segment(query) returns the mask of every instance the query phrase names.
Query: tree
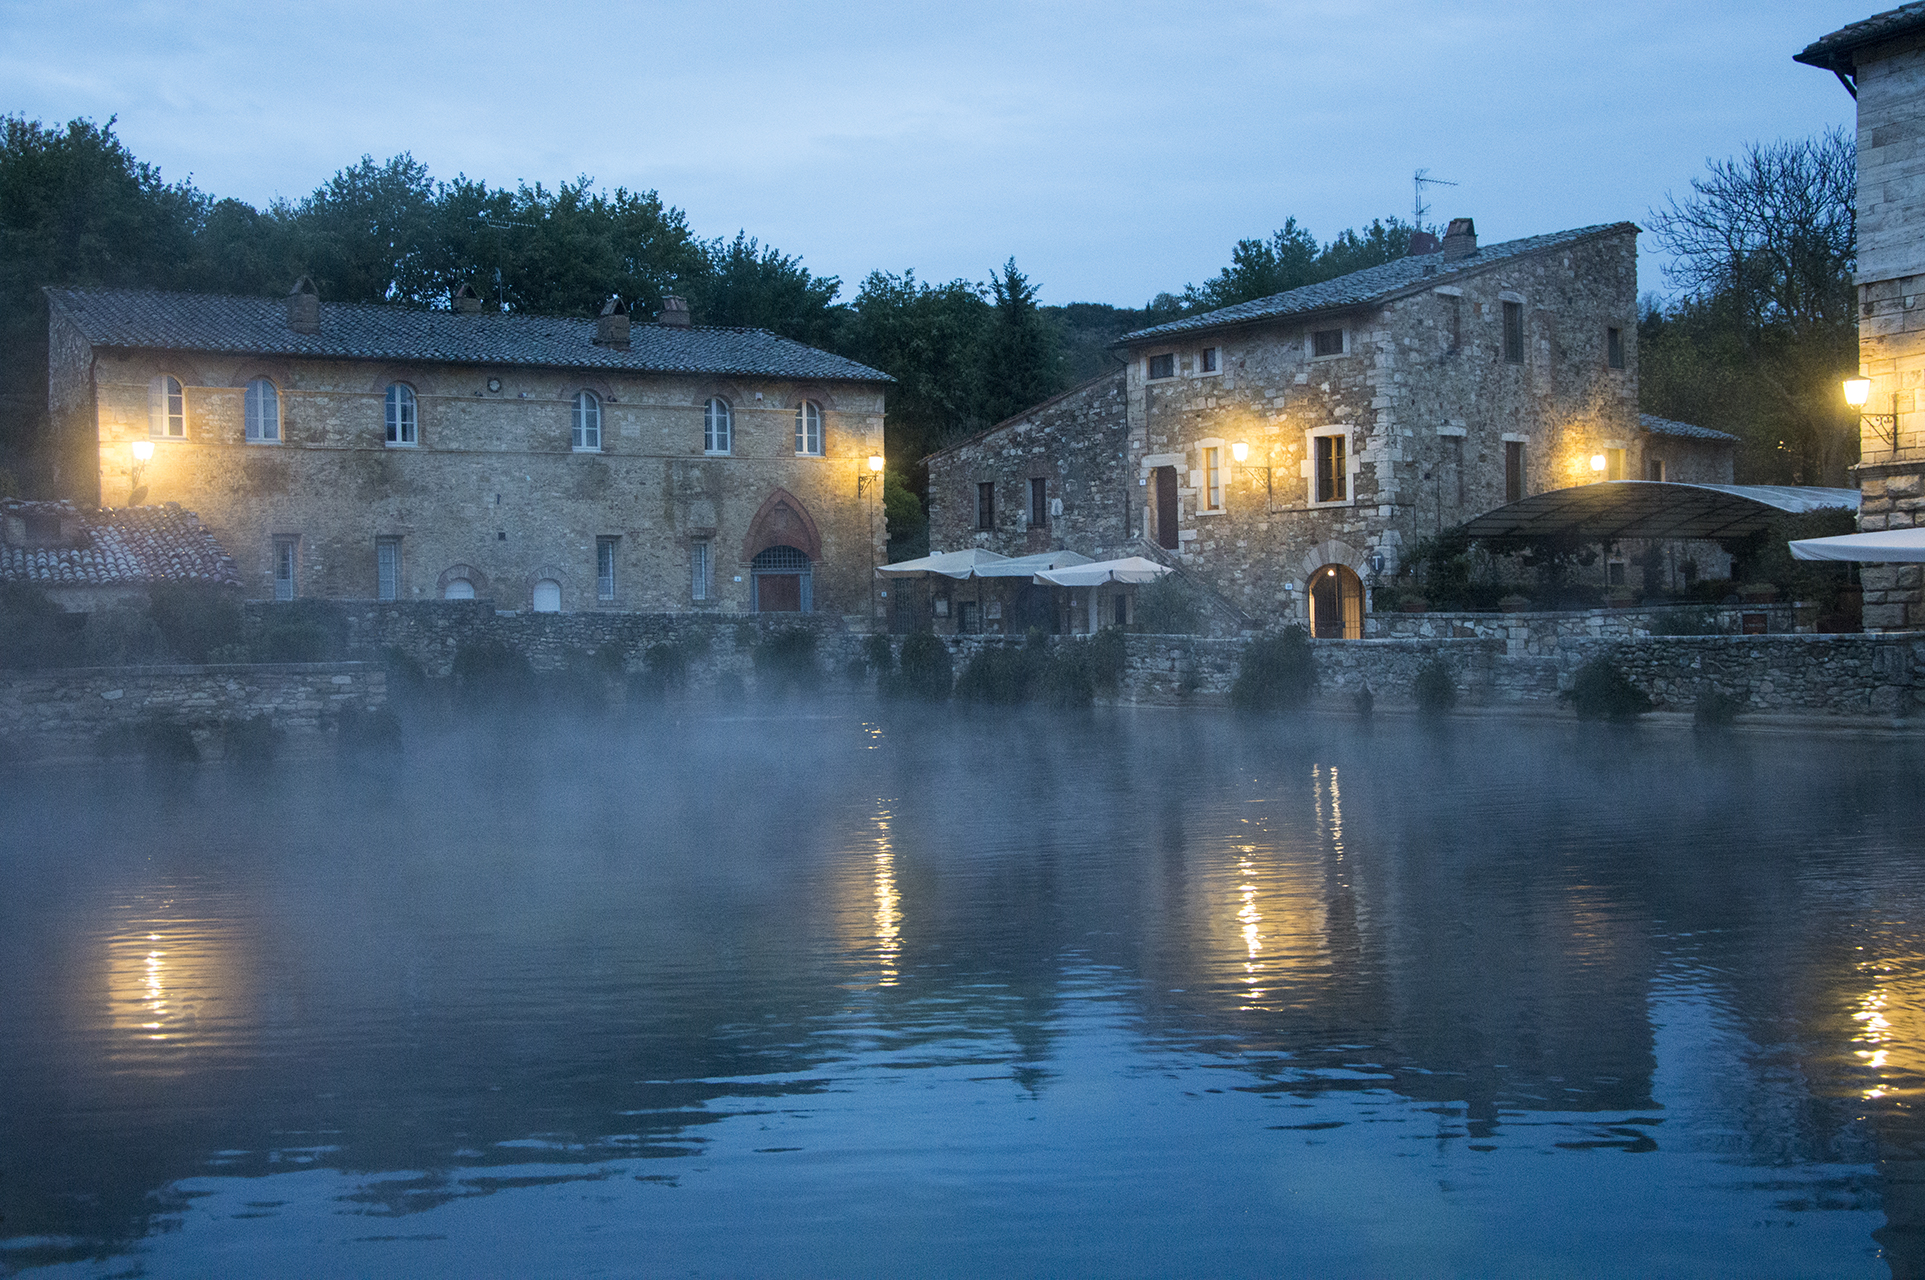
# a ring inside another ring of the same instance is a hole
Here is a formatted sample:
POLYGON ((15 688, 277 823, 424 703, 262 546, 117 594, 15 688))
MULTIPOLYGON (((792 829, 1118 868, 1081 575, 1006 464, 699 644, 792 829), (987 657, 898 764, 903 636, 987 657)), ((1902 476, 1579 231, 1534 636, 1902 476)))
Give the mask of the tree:
POLYGON ((1321 249, 1315 236, 1291 217, 1267 239, 1241 239, 1233 249, 1231 264, 1202 286, 1188 285, 1181 299, 1160 294, 1149 309, 1180 314, 1211 310, 1269 297, 1406 256, 1414 228, 1394 216, 1373 221, 1361 231, 1346 229, 1321 249))
POLYGON ((925 453, 987 424, 977 355, 990 311, 979 286, 958 279, 938 286, 918 280, 912 269, 899 275, 877 270, 865 278, 846 316, 836 347, 839 353, 893 375, 898 383, 889 389, 885 426, 887 454, 911 473, 925 453))
POLYGON ((1018 268, 1012 256, 988 282, 994 308, 982 346, 983 415, 992 424, 1022 411, 1062 390, 1062 372, 1058 334, 1038 310, 1037 291, 1018 268))
POLYGON ((1657 242, 1675 256, 1666 275, 1680 292, 1669 304, 1647 301, 1640 325, 1641 405, 1646 411, 1732 432, 1744 439, 1741 480, 1841 485, 1857 455, 1856 417, 1844 406, 1838 383, 1857 369, 1855 271, 1855 145, 1849 134, 1834 130, 1808 139, 1752 145, 1737 157, 1709 163, 1707 175, 1691 180, 1691 196, 1670 199, 1649 218, 1657 242))
POLYGON ((719 238, 705 245, 706 270, 690 290, 698 324, 764 328, 809 345, 826 346, 833 340, 840 319, 832 307, 841 287, 838 277, 816 277, 801 264, 801 258, 787 256, 740 231, 731 242, 719 238))

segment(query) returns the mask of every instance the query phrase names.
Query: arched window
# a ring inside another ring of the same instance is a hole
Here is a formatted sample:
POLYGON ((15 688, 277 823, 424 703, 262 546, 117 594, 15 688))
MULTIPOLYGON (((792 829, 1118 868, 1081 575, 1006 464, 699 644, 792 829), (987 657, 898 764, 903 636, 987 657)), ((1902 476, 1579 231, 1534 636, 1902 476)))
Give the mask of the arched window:
POLYGON ((704 413, 704 453, 716 455, 726 455, 732 453, 732 412, 728 402, 718 397, 707 400, 704 413))
POLYGON ((767 548, 755 556, 751 565, 752 587, 752 609, 757 612, 812 612, 812 564, 806 553, 792 546, 779 545, 767 548))
POLYGON ((823 452, 822 414, 820 407, 813 401, 805 400, 797 407, 795 421, 795 450, 798 455, 820 456, 823 452))
POLYGON ((470 600, 476 598, 475 588, 471 580, 464 577, 449 580, 443 588, 443 598, 450 600, 470 600))
POLYGON ((417 403, 415 393, 408 385, 396 383, 389 386, 386 392, 386 443, 391 446, 415 446, 418 442, 417 403))
POLYGON ((550 613, 559 612, 561 608, 561 584, 553 578, 542 578, 534 584, 532 592, 532 608, 535 613, 550 613))
POLYGON ((163 374, 150 383, 150 435, 157 438, 170 439, 185 439, 186 430, 183 387, 179 380, 170 375, 163 374))
POLYGON ((279 443, 281 438, 281 416, 278 390, 270 380, 262 378, 248 382, 245 393, 245 437, 248 442, 279 443))
POLYGON ((592 391, 582 390, 576 395, 571 440, 573 450, 578 451, 599 451, 601 447, 601 401, 592 391))

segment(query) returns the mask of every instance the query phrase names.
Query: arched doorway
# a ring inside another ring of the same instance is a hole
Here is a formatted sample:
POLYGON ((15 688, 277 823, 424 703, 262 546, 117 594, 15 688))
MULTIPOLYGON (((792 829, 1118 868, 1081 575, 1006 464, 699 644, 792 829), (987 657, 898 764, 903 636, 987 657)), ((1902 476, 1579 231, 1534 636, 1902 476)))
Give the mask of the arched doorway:
POLYGON ((776 545, 759 552, 751 562, 752 606, 754 612, 810 612, 812 608, 812 563, 806 553, 792 546, 776 545))
POLYGON ((543 578, 534 583, 532 591, 532 610, 538 613, 552 613, 559 612, 561 608, 561 585, 557 580, 550 578, 543 578))
POLYGON ((1309 592, 1311 634, 1318 639, 1361 639, 1363 635, 1363 586, 1357 574, 1345 565, 1327 564, 1317 570, 1311 580, 1309 592))

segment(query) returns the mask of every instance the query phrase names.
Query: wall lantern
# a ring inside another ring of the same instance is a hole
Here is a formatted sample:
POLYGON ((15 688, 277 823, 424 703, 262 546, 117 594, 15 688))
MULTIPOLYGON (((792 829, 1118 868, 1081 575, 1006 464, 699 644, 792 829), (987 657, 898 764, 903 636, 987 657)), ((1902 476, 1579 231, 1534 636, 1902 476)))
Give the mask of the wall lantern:
POLYGON ((142 482, 145 465, 153 458, 154 444, 149 440, 136 440, 129 445, 133 461, 129 471, 130 491, 128 499, 128 506, 139 506, 146 496, 146 489, 142 482))
POLYGON ((1599 453, 1593 455, 1590 460, 1590 467, 1593 472, 1600 473, 1605 472, 1607 465, 1607 460, 1605 454, 1599 453))
POLYGON ((130 447, 132 455, 136 461, 143 464, 151 460, 154 452, 154 444, 150 441, 142 440, 133 442, 130 447))
POLYGON ((1868 401, 1871 389, 1871 379, 1863 377, 1845 379, 1842 384, 1845 399, 1849 405, 1860 410, 1861 423, 1871 421, 1875 434, 1889 442, 1894 453, 1898 450, 1898 395, 1895 389, 1892 395, 1892 409, 1890 413, 1866 413, 1862 408, 1868 401))
MULTIPOLYGON (((1265 477, 1266 499, 1266 514, 1274 504, 1272 469, 1268 465, 1259 467, 1245 467, 1244 469, 1262 471, 1265 477)), ((1245 440, 1231 443, 1230 450, 1233 461, 1240 467, 1244 466, 1249 455, 1249 445, 1245 440)))
POLYGON ((1240 464, 1247 460, 1249 449, 1247 442, 1237 441, 1230 446, 1233 459, 1240 464))
POLYGON ((864 492, 865 486, 884 470, 885 460, 882 455, 870 455, 867 459, 867 474, 859 471, 857 477, 857 492, 858 498, 864 492))

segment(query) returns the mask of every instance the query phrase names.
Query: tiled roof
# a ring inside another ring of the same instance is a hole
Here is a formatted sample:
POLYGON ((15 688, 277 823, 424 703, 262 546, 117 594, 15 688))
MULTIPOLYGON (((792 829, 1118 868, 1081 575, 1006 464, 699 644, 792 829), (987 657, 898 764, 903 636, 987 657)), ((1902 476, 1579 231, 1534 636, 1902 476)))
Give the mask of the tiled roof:
POLYGON ((1418 292, 1466 276, 1508 259, 1566 246, 1594 236, 1637 231, 1636 225, 1622 221, 1488 245, 1449 262, 1439 253, 1410 256, 1284 293, 1191 316, 1124 335, 1119 343, 1129 343, 1227 326, 1349 308, 1382 302, 1407 292, 1418 292))
POLYGON ((53 306, 98 347, 381 361, 427 361, 500 367, 534 366, 656 373, 735 375, 866 382, 892 382, 886 373, 759 329, 667 326, 635 322, 628 351, 593 344, 596 320, 498 313, 469 314, 384 305, 321 302, 318 334, 305 334, 289 329, 284 299, 130 290, 53 288, 45 290, 53 306))
POLYGON ((1925 0, 1919 0, 1846 26, 1814 42, 1793 57, 1795 61, 1823 69, 1831 69, 1842 77, 1856 75, 1855 50, 1869 44, 1925 30, 1925 0))
POLYGON ((1722 431, 1679 422, 1648 414, 1640 414, 1640 422, 1644 430, 1652 434, 1710 442, 1740 443, 1740 437, 1722 431))
POLYGON ((140 586, 161 583, 203 583, 238 586, 236 564, 194 513, 173 504, 114 509, 77 508, 68 502, 28 502, 9 500, 0 505, 0 519, 6 520, 6 543, 0 546, 0 582, 27 583, 42 586, 140 586), (20 531, 43 523, 68 529, 72 545, 18 546, 20 531))

